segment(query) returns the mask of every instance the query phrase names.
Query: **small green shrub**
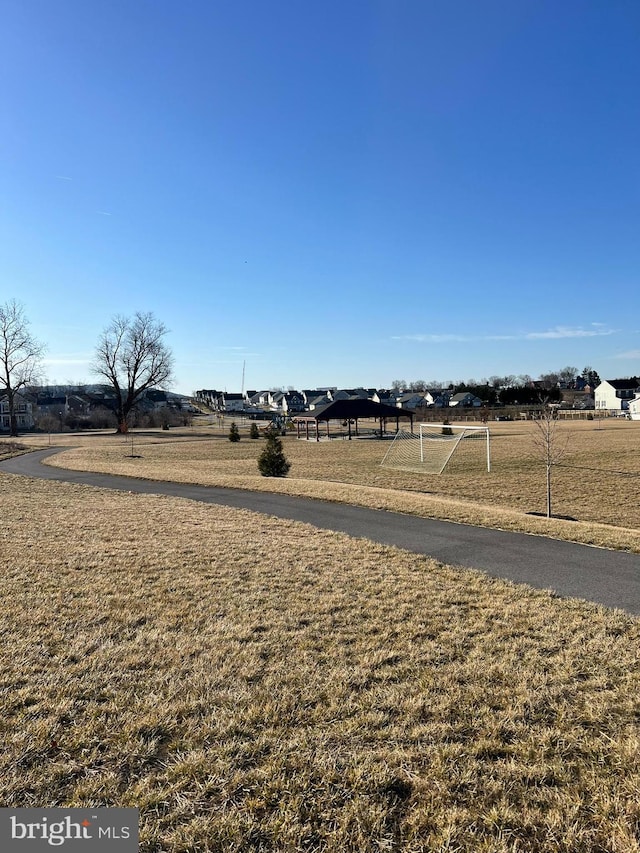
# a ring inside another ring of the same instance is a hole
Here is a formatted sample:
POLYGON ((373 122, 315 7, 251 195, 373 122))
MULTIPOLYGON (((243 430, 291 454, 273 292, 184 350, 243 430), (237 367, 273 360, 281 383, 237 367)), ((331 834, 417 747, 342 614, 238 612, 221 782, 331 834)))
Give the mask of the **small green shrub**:
POLYGON ((258 468, 263 477, 286 477, 290 468, 290 464, 285 457, 281 441, 274 430, 269 430, 266 435, 266 443, 258 459, 258 468))
POLYGON ((259 437, 259 430, 257 425, 254 421, 251 425, 249 435, 251 439, 258 439, 259 437))
POLYGON ((240 441, 240 435, 236 423, 232 421, 228 437, 230 442, 236 442, 240 441))

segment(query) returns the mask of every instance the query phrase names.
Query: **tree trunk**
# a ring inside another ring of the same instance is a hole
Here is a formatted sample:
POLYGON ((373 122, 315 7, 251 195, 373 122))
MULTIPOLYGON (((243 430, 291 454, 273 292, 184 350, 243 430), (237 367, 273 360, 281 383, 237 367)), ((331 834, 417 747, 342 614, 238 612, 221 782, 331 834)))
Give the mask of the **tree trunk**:
POLYGON ((547 491, 547 518, 551 518, 551 466, 547 464, 547 475, 546 479, 547 491))
POLYGON ((120 402, 116 411, 117 423, 116 433, 124 435, 128 433, 128 428, 127 417, 128 411, 125 410, 126 406, 121 402, 120 402))

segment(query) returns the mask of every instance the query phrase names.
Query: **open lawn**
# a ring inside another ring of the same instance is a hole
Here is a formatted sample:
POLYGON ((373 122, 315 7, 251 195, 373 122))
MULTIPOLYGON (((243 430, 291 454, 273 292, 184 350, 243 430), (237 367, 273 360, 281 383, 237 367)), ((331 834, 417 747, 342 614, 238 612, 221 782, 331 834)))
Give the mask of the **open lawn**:
MULTIPOLYGON (((161 497, 130 495, 0 474, 2 590, 0 803, 4 806, 135 806, 141 809, 141 850, 150 853, 275 851, 512 853, 538 851, 634 853, 640 849, 640 754, 638 741, 640 622, 626 615, 453 569, 394 549, 242 511, 161 497)), ((245 453, 240 479, 250 477, 256 442, 183 444, 144 445, 143 459, 123 459, 123 444, 112 450, 106 447, 76 454, 80 462, 173 471, 200 446, 202 454, 183 475, 232 477, 245 453)), ((314 447, 286 442, 298 476, 310 477, 308 460, 323 458, 327 477, 343 451, 345 478, 356 477, 365 442, 314 447)), ((372 461, 367 476, 379 476, 372 461)))
MULTIPOLYGON (((227 440, 228 427, 135 433, 132 437, 67 435, 52 437, 55 444, 79 446, 51 460, 51 465, 213 485, 280 491, 489 526, 541 534, 604 546, 640 551, 640 423, 611 420, 560 423, 560 440, 568 444, 562 464, 553 471, 553 520, 538 517, 546 508, 545 470, 533 447, 534 423, 526 422, 492 424, 492 472, 483 469, 483 453, 480 442, 474 464, 467 453, 443 475, 423 475, 380 468, 380 463, 389 446, 389 441, 368 440, 307 442, 288 435, 284 440, 286 454, 292 464, 288 478, 281 480, 259 477, 256 461, 263 442, 248 439, 248 426, 241 427, 243 439, 235 445, 227 440)), ((47 445, 48 437, 29 437, 23 441, 39 446, 47 445)))

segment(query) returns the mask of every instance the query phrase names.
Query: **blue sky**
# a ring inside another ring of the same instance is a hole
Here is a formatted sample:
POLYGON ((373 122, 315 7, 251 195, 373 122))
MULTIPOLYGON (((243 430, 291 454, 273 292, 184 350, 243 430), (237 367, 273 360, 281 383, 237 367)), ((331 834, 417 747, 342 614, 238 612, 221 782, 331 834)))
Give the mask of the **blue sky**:
POLYGON ((387 386, 395 379, 465 379, 592 365, 606 378, 640 373, 640 49, 640 4, 635 0, 321 0, 189 0, 1 0, 0 71, 0 302, 15 297, 24 304, 33 332, 48 344, 46 371, 49 382, 92 381, 89 365, 98 335, 113 315, 150 310, 168 326, 176 363, 176 390, 187 393, 202 387, 239 391, 245 367, 245 387, 387 386))

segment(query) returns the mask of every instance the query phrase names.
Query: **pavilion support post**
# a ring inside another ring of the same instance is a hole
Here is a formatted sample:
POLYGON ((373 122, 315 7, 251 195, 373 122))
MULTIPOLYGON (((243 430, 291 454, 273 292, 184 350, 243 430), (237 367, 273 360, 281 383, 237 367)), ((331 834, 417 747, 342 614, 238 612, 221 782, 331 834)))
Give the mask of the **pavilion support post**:
POLYGON ((351 428, 351 419, 349 418, 347 419, 348 425, 348 440, 350 440, 352 439, 351 428))
POLYGON ((330 439, 330 435, 329 420, 327 420, 326 423, 327 438, 330 439))

